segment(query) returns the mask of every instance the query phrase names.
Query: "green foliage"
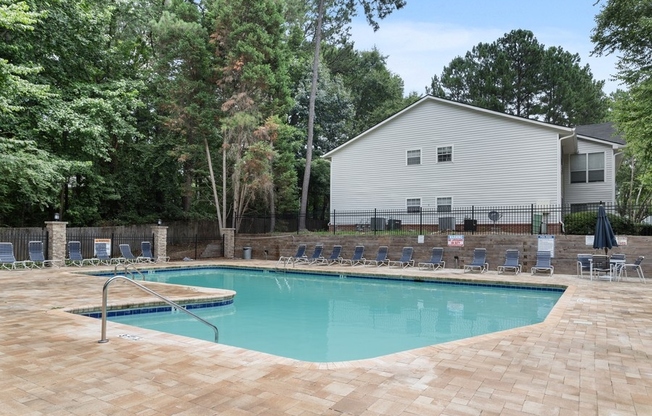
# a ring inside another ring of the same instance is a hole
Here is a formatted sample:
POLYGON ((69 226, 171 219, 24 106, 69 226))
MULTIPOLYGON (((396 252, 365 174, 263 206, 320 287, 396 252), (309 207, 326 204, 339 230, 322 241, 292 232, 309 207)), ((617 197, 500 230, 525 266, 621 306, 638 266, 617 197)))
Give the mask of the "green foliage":
POLYGON ((596 17, 596 26, 593 30, 591 40, 595 43, 594 54, 599 55, 617 53, 619 57, 618 68, 618 77, 628 84, 635 84, 650 78, 652 74, 652 3, 648 0, 606 0, 600 12, 596 17))
POLYGON ((490 44, 480 43, 462 57, 455 58, 443 71, 440 77, 434 76, 429 90, 433 95, 467 103, 492 110, 566 126, 603 122, 606 114, 606 102, 602 88, 605 81, 595 81, 588 65, 581 67, 579 55, 569 53, 558 47, 546 48, 536 40, 532 32, 525 30, 514 30, 490 44))
MULTIPOLYGON (((597 222, 597 212, 593 211, 584 211, 566 215, 564 218, 564 227, 566 234, 577 235, 593 235, 595 231, 595 226, 597 222)), ((635 234, 635 227, 631 220, 621 216, 607 213, 607 217, 608 217, 615 234, 621 234, 628 235, 635 234)))

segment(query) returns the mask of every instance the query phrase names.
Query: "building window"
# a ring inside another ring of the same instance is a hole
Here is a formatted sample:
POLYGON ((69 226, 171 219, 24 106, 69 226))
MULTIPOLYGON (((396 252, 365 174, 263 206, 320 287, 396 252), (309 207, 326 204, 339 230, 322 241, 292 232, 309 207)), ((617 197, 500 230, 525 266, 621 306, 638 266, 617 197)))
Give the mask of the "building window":
POLYGON ((604 177, 605 161, 604 152, 596 152, 598 153, 579 154, 571 155, 570 167, 571 183, 604 182, 604 177))
POLYGON ((438 163, 443 162, 452 162, 452 146, 447 146, 443 147, 438 147, 437 150, 437 159, 438 163))
POLYGON ((452 212, 452 198, 450 197, 438 197, 437 200, 437 211, 440 212, 452 212))
POLYGON ((408 150, 407 153, 407 165, 420 165, 421 163, 421 150, 419 149, 417 150, 408 150))
POLYGON ((570 209, 571 213, 586 212, 586 211, 597 212, 598 208, 600 204, 599 202, 596 202, 592 203, 588 203, 572 204, 570 205, 570 209))
POLYGON ((407 212, 409 213, 421 212, 421 199, 419 198, 409 198, 406 200, 407 212))

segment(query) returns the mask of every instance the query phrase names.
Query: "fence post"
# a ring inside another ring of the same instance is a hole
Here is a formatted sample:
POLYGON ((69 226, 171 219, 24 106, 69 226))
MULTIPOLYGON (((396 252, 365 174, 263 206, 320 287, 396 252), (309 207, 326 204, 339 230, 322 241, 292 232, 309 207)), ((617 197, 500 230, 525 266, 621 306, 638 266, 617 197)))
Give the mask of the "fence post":
POLYGON ((531 210, 530 223, 531 235, 533 235, 535 226, 534 223, 534 204, 531 204, 531 210))
POLYGON ((228 259, 233 259, 235 256, 235 228, 223 228, 223 252, 224 252, 223 256, 228 259))
POLYGON ((423 211, 420 206, 419 209, 420 218, 419 225, 419 234, 422 235, 423 235, 423 211))
POLYGON ((158 225, 152 225, 152 228, 154 244, 153 255, 156 261, 167 258, 167 234, 168 226, 158 225))
POLYGON ((112 231, 111 236, 110 242, 111 252, 109 254, 110 257, 114 257, 113 253, 115 248, 114 239, 114 237, 115 233, 113 232, 112 231))
POLYGON ((332 225, 333 223, 333 234, 336 235, 336 219, 335 214, 336 216, 335 210, 333 210, 332 218, 333 220, 332 225))
POLYGON ((472 223, 471 230, 471 234, 474 235, 475 229, 475 227, 473 226, 474 214, 474 206, 471 206, 471 217, 472 223))
POLYGON ((374 215, 373 220, 370 225, 373 227, 374 235, 376 235, 378 227, 377 226, 378 222, 377 215, 377 210, 378 209, 374 208, 374 215))
POLYGON ((47 244, 47 259, 61 262, 63 264, 65 261, 66 256, 67 234, 66 227, 67 229, 67 222, 57 221, 46 221, 47 244))

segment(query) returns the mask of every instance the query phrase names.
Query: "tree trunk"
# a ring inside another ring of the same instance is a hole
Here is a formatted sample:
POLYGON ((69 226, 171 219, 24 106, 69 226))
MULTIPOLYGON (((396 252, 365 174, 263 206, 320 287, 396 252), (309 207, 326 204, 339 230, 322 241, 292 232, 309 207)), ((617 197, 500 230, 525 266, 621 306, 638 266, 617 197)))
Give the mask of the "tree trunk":
POLYGON ((322 23, 324 11, 324 0, 320 0, 318 10, 317 23, 314 40, 315 48, 313 62, 311 88, 309 103, 308 126, 306 152, 306 163, 302 187, 299 224, 299 231, 306 231, 306 221, 308 194, 310 177, 313 145, 315 110, 315 106, 318 78, 320 55, 320 49, 322 30, 322 23))
POLYGON ((223 224, 221 212, 219 204, 219 199, 216 187, 215 177, 214 174, 208 141, 205 136, 204 141, 206 154, 210 176, 214 200, 216 208, 219 229, 221 234, 223 234, 223 224))

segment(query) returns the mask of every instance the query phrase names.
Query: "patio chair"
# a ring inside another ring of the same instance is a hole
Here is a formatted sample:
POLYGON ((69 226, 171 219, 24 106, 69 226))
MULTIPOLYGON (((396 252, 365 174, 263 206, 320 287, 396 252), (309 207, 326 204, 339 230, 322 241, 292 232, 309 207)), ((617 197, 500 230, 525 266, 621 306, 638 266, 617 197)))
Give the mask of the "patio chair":
POLYGON ((306 253, 306 244, 300 244, 297 248, 296 254, 292 256, 280 256, 277 263, 278 264, 282 263, 285 264, 296 261, 298 259, 302 258, 306 256, 305 251, 306 253))
POLYGON ((26 261, 17 261, 14 254, 13 243, 9 242, 0 242, 0 268, 8 269, 9 270, 13 270, 20 266, 23 268, 27 268, 26 261))
POLYGON ((66 264, 80 267, 86 264, 90 265, 94 265, 99 264, 100 259, 96 258, 84 258, 82 254, 80 241, 68 241, 68 257, 66 261, 66 264))
POLYGON ((592 255, 590 261, 591 266, 590 271, 590 276, 591 280, 596 279, 603 278, 607 279, 611 281, 613 278, 612 268, 608 256, 603 254, 599 254, 597 255, 592 255))
POLYGON ((389 261, 388 257, 388 247, 386 246, 380 246, 378 249, 377 255, 375 259, 371 260, 366 260, 364 263, 365 266, 370 265, 375 265, 376 267, 380 267, 383 265, 387 265, 389 261))
POLYGON ((425 270, 429 269, 434 270, 445 267, 445 261, 443 261, 443 257, 444 249, 441 247, 433 247, 431 253, 431 258, 427 261, 418 263, 419 269, 425 270))
POLYGON ((536 263, 531 269, 531 274, 533 275, 539 272, 548 272, 551 277, 554 271, 554 267, 551 263, 551 251, 537 251, 536 263))
POLYGON ((31 241, 28 243, 29 253, 29 259, 28 266, 32 268, 41 268, 49 266, 60 266, 60 261, 54 260, 46 260, 44 254, 43 241, 31 241))
POLYGON ((364 264, 366 260, 363 256, 364 256, 364 246, 360 245, 359 245, 355 247, 353 255, 350 259, 342 259, 341 262, 342 266, 347 264, 351 266, 361 265, 365 265, 364 264))
POLYGON ((463 272, 478 270, 481 274, 487 271, 490 265, 486 261, 486 248, 475 248, 472 262, 464 265, 463 272))
POLYGON ((139 262, 137 258, 132 252, 129 244, 119 244, 119 248, 121 255, 122 256, 114 260, 117 262, 126 263, 131 264, 139 262))
POLYGON ((95 246, 95 255, 98 261, 98 264, 110 265, 115 263, 119 263, 121 261, 118 259, 113 259, 109 253, 107 249, 107 245, 104 243, 95 243, 94 248, 95 246))
POLYGON ((626 255, 622 253, 615 253, 610 256, 609 260, 612 271, 615 278, 620 279, 623 271, 623 267, 626 262, 626 255))
POLYGON ((504 264, 497 267, 498 274, 503 273, 509 270, 514 272, 514 274, 520 274, 522 266, 519 261, 520 257, 520 253, 519 250, 513 249, 507 249, 505 255, 505 260, 504 264))
POLYGON ((316 263, 314 264, 323 265, 329 265, 337 263, 341 263, 342 259, 341 255, 342 247, 341 245, 334 245, 330 256, 326 258, 323 258, 316 263))
POLYGON ((410 266, 414 266, 414 260, 412 259, 413 255, 413 247, 403 247, 401 256, 399 260, 393 261, 388 261, 388 266, 395 266, 405 268, 410 266))
POLYGON ((577 254, 577 277, 583 277, 586 273, 590 279, 591 267, 591 262, 592 254, 577 254))
POLYGON ((639 278, 641 280, 645 283, 645 279, 641 264, 645 257, 643 256, 638 256, 638 257, 634 263, 626 263, 622 265, 622 269, 621 272, 624 272, 626 278, 627 276, 627 270, 634 270, 636 271, 639 278))
POLYGON ((323 244, 317 244, 314 249, 312 254, 308 257, 305 256, 301 258, 299 258, 293 261, 293 264, 303 263, 307 263, 308 265, 313 264, 322 260, 323 260, 323 255, 322 257, 323 249, 323 244))
POLYGON ((141 254, 137 257, 137 261, 141 263, 153 263, 156 261, 154 258, 152 251, 151 243, 148 241, 142 241, 141 244, 141 254))

